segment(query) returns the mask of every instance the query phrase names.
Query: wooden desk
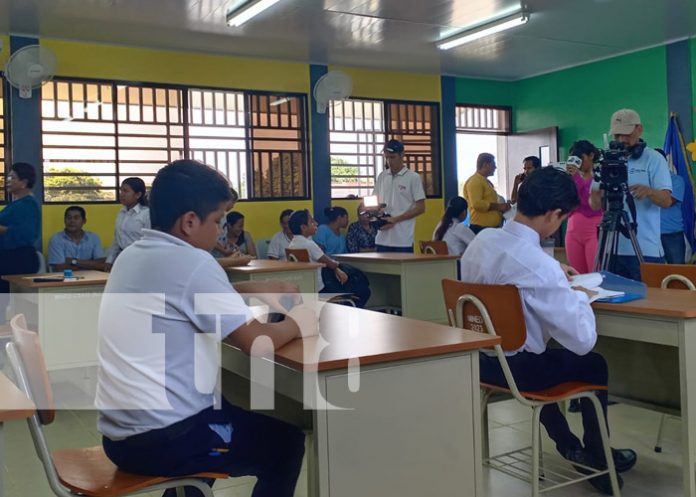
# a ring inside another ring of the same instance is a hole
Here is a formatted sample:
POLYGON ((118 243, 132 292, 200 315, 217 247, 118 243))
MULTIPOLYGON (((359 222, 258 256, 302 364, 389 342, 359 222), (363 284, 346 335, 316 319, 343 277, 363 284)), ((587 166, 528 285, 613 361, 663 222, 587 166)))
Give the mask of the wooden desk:
POLYGON ((25 419, 31 416, 35 412, 35 407, 31 400, 24 395, 5 375, 0 372, 0 497, 4 497, 4 479, 5 475, 4 452, 4 436, 3 425, 5 421, 21 419, 25 419))
MULTIPOLYGON (((496 344, 499 339, 469 331, 350 307, 326 304, 320 322, 321 336, 294 341, 278 351, 274 360, 275 392, 302 405, 311 406, 311 444, 308 455, 309 495, 325 497, 365 497, 442 495, 482 496, 478 349, 496 344), (359 360, 359 376, 348 367, 359 360), (327 409, 327 403, 341 409, 327 409), (357 383, 359 390, 350 391, 357 383)), ((232 374, 250 380, 250 358, 236 348, 227 345, 222 348, 223 392, 227 395, 232 374)))
POLYGON ((337 260, 350 264, 363 271, 369 279, 372 294, 367 304, 368 308, 393 307, 401 307, 403 316, 418 319, 446 324, 448 320, 442 298, 441 279, 446 278, 457 279, 457 256, 441 255, 372 252, 372 253, 343 254, 334 256, 337 260))
POLYGON ((3 276, 10 284, 11 298, 11 316, 20 313, 24 313, 29 327, 38 331, 48 371, 54 370, 97 365, 97 328, 99 308, 103 291, 108 278, 108 273, 97 271, 75 271, 74 275, 83 278, 75 281, 57 282, 34 282, 33 279, 40 276, 62 276, 62 273, 57 273, 3 276))
POLYGON ((594 303, 599 338, 596 350, 606 357, 609 367, 609 393, 623 401, 672 413, 681 413, 682 439, 683 495, 687 497, 696 497, 696 365, 696 293, 682 290, 648 288, 646 299, 619 304, 594 303))
POLYGON ((257 259, 251 261, 248 265, 230 268, 226 268, 230 282, 235 282, 251 280, 266 280, 273 279, 287 281, 296 284, 299 288, 301 293, 317 293, 317 270, 322 267, 322 264, 316 263, 292 262, 272 260, 257 259))

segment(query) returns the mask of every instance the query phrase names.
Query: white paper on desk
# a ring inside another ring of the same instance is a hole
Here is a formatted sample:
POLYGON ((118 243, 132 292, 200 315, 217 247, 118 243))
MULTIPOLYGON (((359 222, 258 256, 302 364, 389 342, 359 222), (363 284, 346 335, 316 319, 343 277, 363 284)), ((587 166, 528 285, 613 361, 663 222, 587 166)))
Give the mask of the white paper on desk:
POLYGON ((571 277, 570 284, 572 288, 582 287, 593 292, 597 293, 591 297, 589 301, 591 303, 599 299, 616 297, 625 295, 625 292, 608 290, 605 289, 600 286, 603 282, 603 276, 597 272, 589 273, 577 275, 571 277))

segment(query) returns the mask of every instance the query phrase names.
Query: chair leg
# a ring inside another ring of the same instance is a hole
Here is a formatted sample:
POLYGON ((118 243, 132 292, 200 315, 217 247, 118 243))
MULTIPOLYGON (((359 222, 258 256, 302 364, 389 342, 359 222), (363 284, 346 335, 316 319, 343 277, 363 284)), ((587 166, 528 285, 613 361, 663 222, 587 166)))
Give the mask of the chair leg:
POLYGON ((181 486, 177 487, 176 487, 175 491, 176 493, 176 497, 185 497, 186 495, 185 487, 181 486))
POLYGON ((543 455, 542 432, 540 428, 538 431, 539 460, 539 479, 543 481, 545 479, 544 464, 543 455))
POLYGON ((532 490, 532 497, 539 497, 540 493, 540 454, 541 450, 540 443, 540 416, 541 406, 533 406, 532 425, 532 469, 530 475, 532 490))
POLYGON ((654 448, 654 452, 661 453, 662 451, 662 443, 663 431, 667 416, 666 414, 662 414, 661 417, 658 429, 657 437, 654 448))
POLYGON ((587 396, 591 401, 595 410, 598 422, 603 447, 611 484, 612 488, 613 497, 620 497, 620 490, 616 471, 612 455, 606 421, 599 398, 594 394, 587 396))
POLYGON ((489 390, 481 389, 481 423, 482 445, 482 460, 487 460, 490 456, 489 430, 488 407, 488 402, 492 394, 489 390))

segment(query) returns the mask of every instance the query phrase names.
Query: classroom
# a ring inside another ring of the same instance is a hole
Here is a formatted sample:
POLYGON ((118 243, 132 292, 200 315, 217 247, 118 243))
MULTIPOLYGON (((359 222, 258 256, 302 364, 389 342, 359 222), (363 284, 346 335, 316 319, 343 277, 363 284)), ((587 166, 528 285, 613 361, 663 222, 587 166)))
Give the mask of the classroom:
POLYGON ((693 164, 696 160, 696 8, 690 0, 192 0, 0 0, 0 309, 0 496, 125 495, 215 497, 417 496, 428 492, 445 496, 610 495, 696 497, 696 295, 696 254, 693 164), (251 424, 247 409, 270 435, 246 441, 243 451, 276 453, 277 461, 222 466, 234 445, 214 445, 207 454, 219 464, 170 474, 126 449, 142 434, 168 444, 172 426, 197 417, 215 403, 204 423, 227 444, 242 444, 242 431, 219 423, 218 409, 251 424), (144 306, 164 310, 151 321, 194 332, 174 343, 197 357, 167 380, 166 409, 150 407, 149 428, 122 431, 135 417, 113 404, 145 401, 172 353, 158 334, 127 324, 126 310, 144 306), (618 304, 567 278, 601 269, 627 277, 615 288, 637 299, 618 304), (226 295, 238 313, 172 305, 170 286, 226 295), (520 358, 561 350, 571 355, 555 363, 533 363, 541 371, 564 364, 564 379, 542 387, 521 381, 533 367, 520 358), (315 336, 303 329, 305 314, 272 295, 297 293, 322 309, 315 336), (40 423, 55 466, 87 486, 74 486, 44 467, 32 436, 40 423), (9 244, 15 218, 33 229, 31 247, 9 244), (259 360, 250 340, 274 330, 270 354, 259 360), (114 463, 134 479, 96 489, 114 463), (258 300, 288 314, 255 320, 258 300), (129 391, 129 366, 153 383, 129 391), (156 295, 167 280, 167 296, 120 301, 111 294, 156 295), (625 209, 634 224, 607 226, 607 218, 625 209), (148 366, 127 356, 161 347, 148 366), (565 276, 550 289, 539 275, 546 269, 565 276), (509 327, 524 337, 491 337, 490 330, 509 327), (679 217, 680 229, 665 231, 667 210, 679 217), (148 466, 161 480, 143 480, 137 464, 148 466), (91 462, 79 448, 100 446, 91 462), (44 375, 54 394, 36 391, 44 375), (613 184, 609 176, 625 169, 627 177, 613 184), (143 266, 125 268, 140 252, 143 266), (594 239, 579 249, 575 235, 594 239), (171 380, 188 388, 172 394, 171 380), (199 368, 200 356, 218 360, 199 368), (538 275, 521 277, 522 265, 538 275), (595 418, 604 409, 607 425, 595 418))

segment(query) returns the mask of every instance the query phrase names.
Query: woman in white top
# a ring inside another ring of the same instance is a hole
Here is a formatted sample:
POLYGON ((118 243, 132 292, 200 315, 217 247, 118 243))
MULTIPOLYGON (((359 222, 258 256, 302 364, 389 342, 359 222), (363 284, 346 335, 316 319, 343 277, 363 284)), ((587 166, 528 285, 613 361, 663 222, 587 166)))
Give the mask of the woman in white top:
POLYGON ((145 184, 143 180, 137 177, 128 177, 122 183, 119 192, 120 203, 124 206, 119 212, 116 221, 114 240, 106 260, 106 269, 108 272, 121 251, 142 237, 141 229, 150 229, 151 224, 145 184))
POLYGON ((457 196, 450 200, 443 216, 436 228, 433 234, 433 240, 442 240, 447 243, 449 254, 454 255, 461 256, 475 236, 474 232, 467 226, 463 222, 467 215, 468 203, 463 197, 457 196))

